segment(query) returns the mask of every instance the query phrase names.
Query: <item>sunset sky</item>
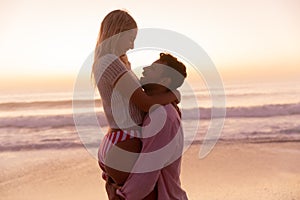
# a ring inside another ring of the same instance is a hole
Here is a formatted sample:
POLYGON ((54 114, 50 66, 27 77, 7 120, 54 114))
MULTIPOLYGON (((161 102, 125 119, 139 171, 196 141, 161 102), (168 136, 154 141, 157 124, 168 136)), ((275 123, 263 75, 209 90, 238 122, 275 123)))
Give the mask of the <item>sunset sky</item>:
POLYGON ((82 0, 29 0, 25 1, 17 0, 0 0, 0 9, 0 90, 7 90, 37 88, 59 88, 68 89, 72 88, 74 79, 84 61, 94 48, 96 41, 101 21, 106 14, 115 9, 126 9, 137 21, 139 28, 160 28, 169 29, 185 35, 199 44, 208 54, 215 64, 225 81, 250 79, 248 80, 293 80, 300 76, 300 0, 253 0, 249 1, 227 0, 198 1, 194 0, 176 1, 161 1, 115 0, 111 1, 95 0, 86 1, 82 0))

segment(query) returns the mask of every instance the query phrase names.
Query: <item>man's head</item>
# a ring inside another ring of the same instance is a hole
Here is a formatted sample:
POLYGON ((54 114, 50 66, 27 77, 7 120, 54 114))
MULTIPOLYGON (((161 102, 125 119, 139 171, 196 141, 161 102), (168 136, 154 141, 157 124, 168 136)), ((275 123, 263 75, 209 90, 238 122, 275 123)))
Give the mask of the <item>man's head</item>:
POLYGON ((153 63, 149 66, 143 68, 143 76, 140 80, 143 87, 146 91, 149 90, 166 90, 166 92, 169 88, 170 90, 174 90, 181 86, 183 82, 187 75, 185 66, 182 62, 178 61, 175 57, 169 54, 160 53, 160 58, 153 63))

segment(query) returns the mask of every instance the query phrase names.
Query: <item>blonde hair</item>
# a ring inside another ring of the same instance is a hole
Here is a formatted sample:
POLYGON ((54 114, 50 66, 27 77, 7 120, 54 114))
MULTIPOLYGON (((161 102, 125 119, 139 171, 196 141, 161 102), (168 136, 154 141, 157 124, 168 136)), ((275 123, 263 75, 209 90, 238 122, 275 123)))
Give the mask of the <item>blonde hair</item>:
POLYGON ((119 38, 119 33, 133 29, 137 29, 137 25, 135 21, 132 16, 129 15, 127 11, 121 10, 115 10, 106 15, 101 24, 101 25, 94 54, 94 63, 92 69, 92 75, 94 71, 95 73, 96 64, 98 59, 102 56, 108 53, 115 53, 115 45, 119 38), (113 38, 111 37, 114 36, 113 38))

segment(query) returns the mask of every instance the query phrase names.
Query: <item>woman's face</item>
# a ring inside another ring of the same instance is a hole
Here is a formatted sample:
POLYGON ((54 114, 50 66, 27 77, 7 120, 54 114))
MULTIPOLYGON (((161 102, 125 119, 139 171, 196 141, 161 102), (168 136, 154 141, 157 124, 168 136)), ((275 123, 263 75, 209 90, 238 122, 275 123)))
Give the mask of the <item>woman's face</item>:
POLYGON ((118 54, 122 55, 126 53, 129 49, 133 49, 134 47, 134 43, 137 33, 137 29, 134 29, 120 33, 120 36, 118 40, 118 47, 117 45, 118 50, 118 54))

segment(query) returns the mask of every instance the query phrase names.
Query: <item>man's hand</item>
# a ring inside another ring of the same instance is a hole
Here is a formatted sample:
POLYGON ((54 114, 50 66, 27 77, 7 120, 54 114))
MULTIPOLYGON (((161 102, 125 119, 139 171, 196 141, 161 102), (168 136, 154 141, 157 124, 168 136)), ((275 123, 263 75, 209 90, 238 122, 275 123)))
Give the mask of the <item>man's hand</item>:
POLYGON ((105 186, 106 187, 106 191, 108 195, 109 200, 123 200, 125 199, 121 197, 116 194, 116 190, 118 189, 118 186, 112 183, 111 183, 108 181, 105 186))

